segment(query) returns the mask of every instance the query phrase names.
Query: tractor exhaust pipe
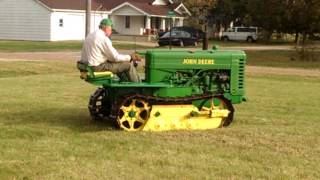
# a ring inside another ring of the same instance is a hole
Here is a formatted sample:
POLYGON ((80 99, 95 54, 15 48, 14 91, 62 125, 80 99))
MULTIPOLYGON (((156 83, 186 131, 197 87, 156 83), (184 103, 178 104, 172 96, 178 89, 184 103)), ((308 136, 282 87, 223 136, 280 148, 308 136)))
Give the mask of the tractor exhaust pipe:
POLYGON ((204 26, 205 30, 203 39, 202 48, 204 50, 208 50, 208 42, 207 29, 207 25, 204 26))

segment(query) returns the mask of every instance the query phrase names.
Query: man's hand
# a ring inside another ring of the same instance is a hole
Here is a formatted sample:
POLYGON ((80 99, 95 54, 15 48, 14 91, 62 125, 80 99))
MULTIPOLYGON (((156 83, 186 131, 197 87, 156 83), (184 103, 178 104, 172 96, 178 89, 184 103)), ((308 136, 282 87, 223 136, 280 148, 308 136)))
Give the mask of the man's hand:
POLYGON ((139 54, 135 53, 133 53, 129 56, 131 56, 131 61, 141 61, 142 59, 139 54))

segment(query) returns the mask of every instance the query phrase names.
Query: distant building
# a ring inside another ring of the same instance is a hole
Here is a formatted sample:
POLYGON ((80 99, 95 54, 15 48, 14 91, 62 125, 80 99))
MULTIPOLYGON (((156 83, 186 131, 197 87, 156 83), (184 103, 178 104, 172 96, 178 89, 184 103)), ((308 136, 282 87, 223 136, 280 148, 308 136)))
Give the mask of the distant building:
MULTIPOLYGON (((59 41, 62 40, 82 40, 85 36, 85 18, 86 0, 21 0, 17 1, 9 0, 0 0, 0 39, 13 40, 59 41)), ((174 3, 170 0, 92 0, 91 31, 97 30, 100 20, 109 17, 114 21, 114 29, 117 33, 127 35, 144 35, 153 34, 159 31, 163 31, 169 28, 170 17, 168 17, 168 12, 173 11, 175 15, 172 19, 174 26, 182 26, 184 19, 191 15, 187 8, 181 3, 174 3)))

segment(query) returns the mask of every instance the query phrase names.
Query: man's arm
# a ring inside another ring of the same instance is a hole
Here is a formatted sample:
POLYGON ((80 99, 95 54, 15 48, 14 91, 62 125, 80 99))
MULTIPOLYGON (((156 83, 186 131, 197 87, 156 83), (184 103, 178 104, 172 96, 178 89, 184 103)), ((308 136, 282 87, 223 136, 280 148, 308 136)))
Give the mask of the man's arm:
POLYGON ((119 54, 117 50, 112 46, 112 42, 111 41, 107 36, 103 44, 103 46, 105 54, 108 58, 109 61, 118 62, 124 62, 129 61, 131 60, 131 56, 129 55, 125 55, 119 54))

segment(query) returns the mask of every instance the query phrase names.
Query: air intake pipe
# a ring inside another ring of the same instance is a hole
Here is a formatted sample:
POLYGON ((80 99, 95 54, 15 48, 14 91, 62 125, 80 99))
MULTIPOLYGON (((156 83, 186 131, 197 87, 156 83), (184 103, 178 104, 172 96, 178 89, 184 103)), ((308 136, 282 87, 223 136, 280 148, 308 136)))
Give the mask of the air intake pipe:
POLYGON ((204 26, 205 29, 204 34, 203 41, 202 46, 203 44, 202 49, 204 50, 208 50, 208 42, 207 29, 207 25, 204 26))

